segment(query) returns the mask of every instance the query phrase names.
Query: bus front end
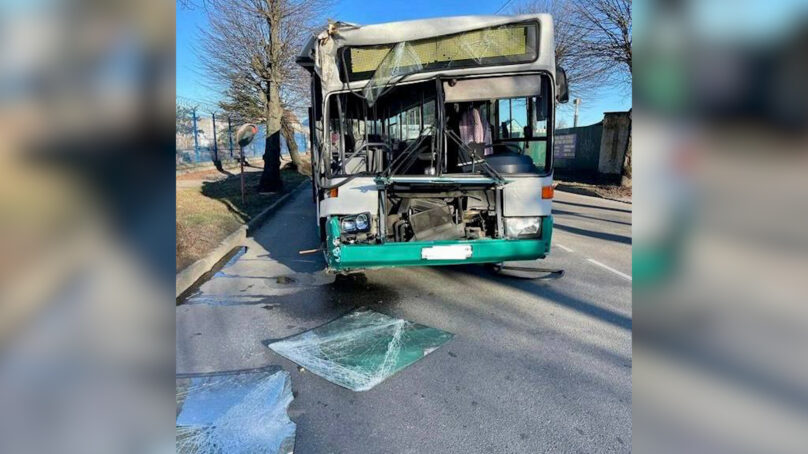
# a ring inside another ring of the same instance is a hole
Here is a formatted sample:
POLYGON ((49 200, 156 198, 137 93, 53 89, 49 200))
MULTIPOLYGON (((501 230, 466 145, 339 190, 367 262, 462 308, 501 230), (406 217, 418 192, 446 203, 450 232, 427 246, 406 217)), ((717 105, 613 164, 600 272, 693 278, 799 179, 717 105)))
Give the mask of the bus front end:
MULTIPOLYGON (((495 182, 479 177, 476 182, 463 182, 463 176, 451 179, 396 178, 391 181, 376 181, 377 208, 370 206, 370 199, 362 213, 326 216, 324 225, 326 257, 330 271, 341 271, 385 267, 450 265, 474 263, 496 263, 508 261, 541 259, 549 253, 553 226, 550 211, 551 179, 521 176, 510 181, 501 188, 495 182), (544 199, 532 189, 546 183, 544 199)), ((346 185, 336 192, 337 198, 353 190, 368 190, 346 185)))
POLYGON ((312 41, 297 62, 312 71, 312 107, 310 115, 314 196, 328 270, 338 272, 385 267, 450 265, 543 259, 549 253, 552 234, 552 146, 555 104, 563 87, 556 76, 552 46, 552 21, 545 15, 509 17, 471 16, 364 26, 336 24, 312 41), (439 36, 428 30, 443 30, 439 36))

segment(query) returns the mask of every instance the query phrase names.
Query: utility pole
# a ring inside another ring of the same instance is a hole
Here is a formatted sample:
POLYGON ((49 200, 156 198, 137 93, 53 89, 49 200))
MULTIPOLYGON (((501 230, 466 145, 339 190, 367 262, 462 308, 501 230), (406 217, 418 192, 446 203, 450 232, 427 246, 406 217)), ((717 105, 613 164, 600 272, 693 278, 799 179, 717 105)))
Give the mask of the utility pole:
POLYGON ((214 162, 219 161, 218 150, 217 135, 216 126, 216 122, 215 111, 212 115, 213 137, 214 143, 213 158, 214 162))
POLYGON ((228 127, 229 145, 230 155, 231 161, 233 158, 233 146, 232 133, 231 118, 229 114, 227 118, 228 122, 228 127))
POLYGON ((192 110, 193 124, 194 146, 195 158, 195 162, 199 162, 199 154, 198 137, 197 122, 197 118, 196 113, 197 107, 193 107, 192 110))
POLYGON ((245 188, 244 165, 244 146, 240 144, 240 174, 241 194, 241 198, 242 206, 246 205, 245 204, 245 188))
POLYGON ((573 102, 574 106, 574 122, 573 127, 577 127, 578 125, 578 116, 579 106, 581 102, 581 98, 575 98, 573 102))

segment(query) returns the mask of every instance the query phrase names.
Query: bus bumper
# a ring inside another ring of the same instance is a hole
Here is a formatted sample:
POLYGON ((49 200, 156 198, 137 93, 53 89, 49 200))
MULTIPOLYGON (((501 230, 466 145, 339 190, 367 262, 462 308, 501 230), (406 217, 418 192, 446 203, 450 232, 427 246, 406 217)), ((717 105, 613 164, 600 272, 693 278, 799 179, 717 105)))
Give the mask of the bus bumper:
POLYGON ((339 236, 339 227, 336 219, 332 219, 328 226, 327 250, 326 257, 330 271, 346 271, 360 269, 411 266, 434 266, 479 263, 497 263, 507 261, 532 260, 543 258, 549 253, 552 233, 552 215, 542 219, 542 232, 540 238, 530 239, 495 239, 432 241, 376 244, 334 244, 333 238, 339 236), (437 246, 448 246, 451 245, 471 245, 471 256, 465 259, 431 260, 422 257, 422 249, 437 246))

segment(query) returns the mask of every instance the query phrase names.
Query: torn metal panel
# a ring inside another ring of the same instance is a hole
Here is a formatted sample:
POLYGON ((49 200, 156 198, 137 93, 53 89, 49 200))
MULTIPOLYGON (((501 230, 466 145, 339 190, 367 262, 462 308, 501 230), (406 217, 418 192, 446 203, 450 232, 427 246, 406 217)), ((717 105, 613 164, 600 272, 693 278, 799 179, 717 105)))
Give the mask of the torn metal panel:
POLYGON ((335 42, 338 24, 330 23, 328 27, 315 38, 317 44, 314 48, 314 60, 315 62, 314 69, 321 79, 323 88, 323 96, 326 92, 325 87, 339 83, 338 69, 336 65, 335 55, 339 44, 335 42))
POLYGON ((191 454, 226 453, 293 453, 296 425, 288 418, 287 409, 293 398, 289 374, 276 367, 250 371, 204 375, 177 379, 176 452, 191 454))
POLYGON ((272 350, 331 382, 354 391, 366 391, 435 350, 453 337, 451 333, 389 316, 367 309, 359 309, 327 324, 284 340, 267 344, 272 350))

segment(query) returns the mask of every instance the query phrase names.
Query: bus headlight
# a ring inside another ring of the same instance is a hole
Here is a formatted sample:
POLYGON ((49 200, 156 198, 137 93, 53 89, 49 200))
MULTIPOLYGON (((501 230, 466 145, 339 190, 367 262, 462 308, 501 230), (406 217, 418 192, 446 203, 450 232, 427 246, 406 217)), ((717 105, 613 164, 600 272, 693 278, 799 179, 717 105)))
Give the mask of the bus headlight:
POLYGON ((361 214, 356 216, 355 221, 357 231, 364 231, 368 230, 369 226, 369 218, 367 214, 361 214))
POLYGON ((519 238, 538 237, 540 233, 541 217, 509 217, 503 219, 505 230, 505 236, 508 238, 519 238))
POLYGON ((370 218, 369 213, 363 213, 358 215, 342 217, 340 223, 341 231, 344 233, 350 233, 365 232, 370 229, 370 218))
POLYGON ((351 233, 356 232, 356 223, 353 217, 346 217, 341 220, 341 228, 342 232, 347 233, 351 233))

